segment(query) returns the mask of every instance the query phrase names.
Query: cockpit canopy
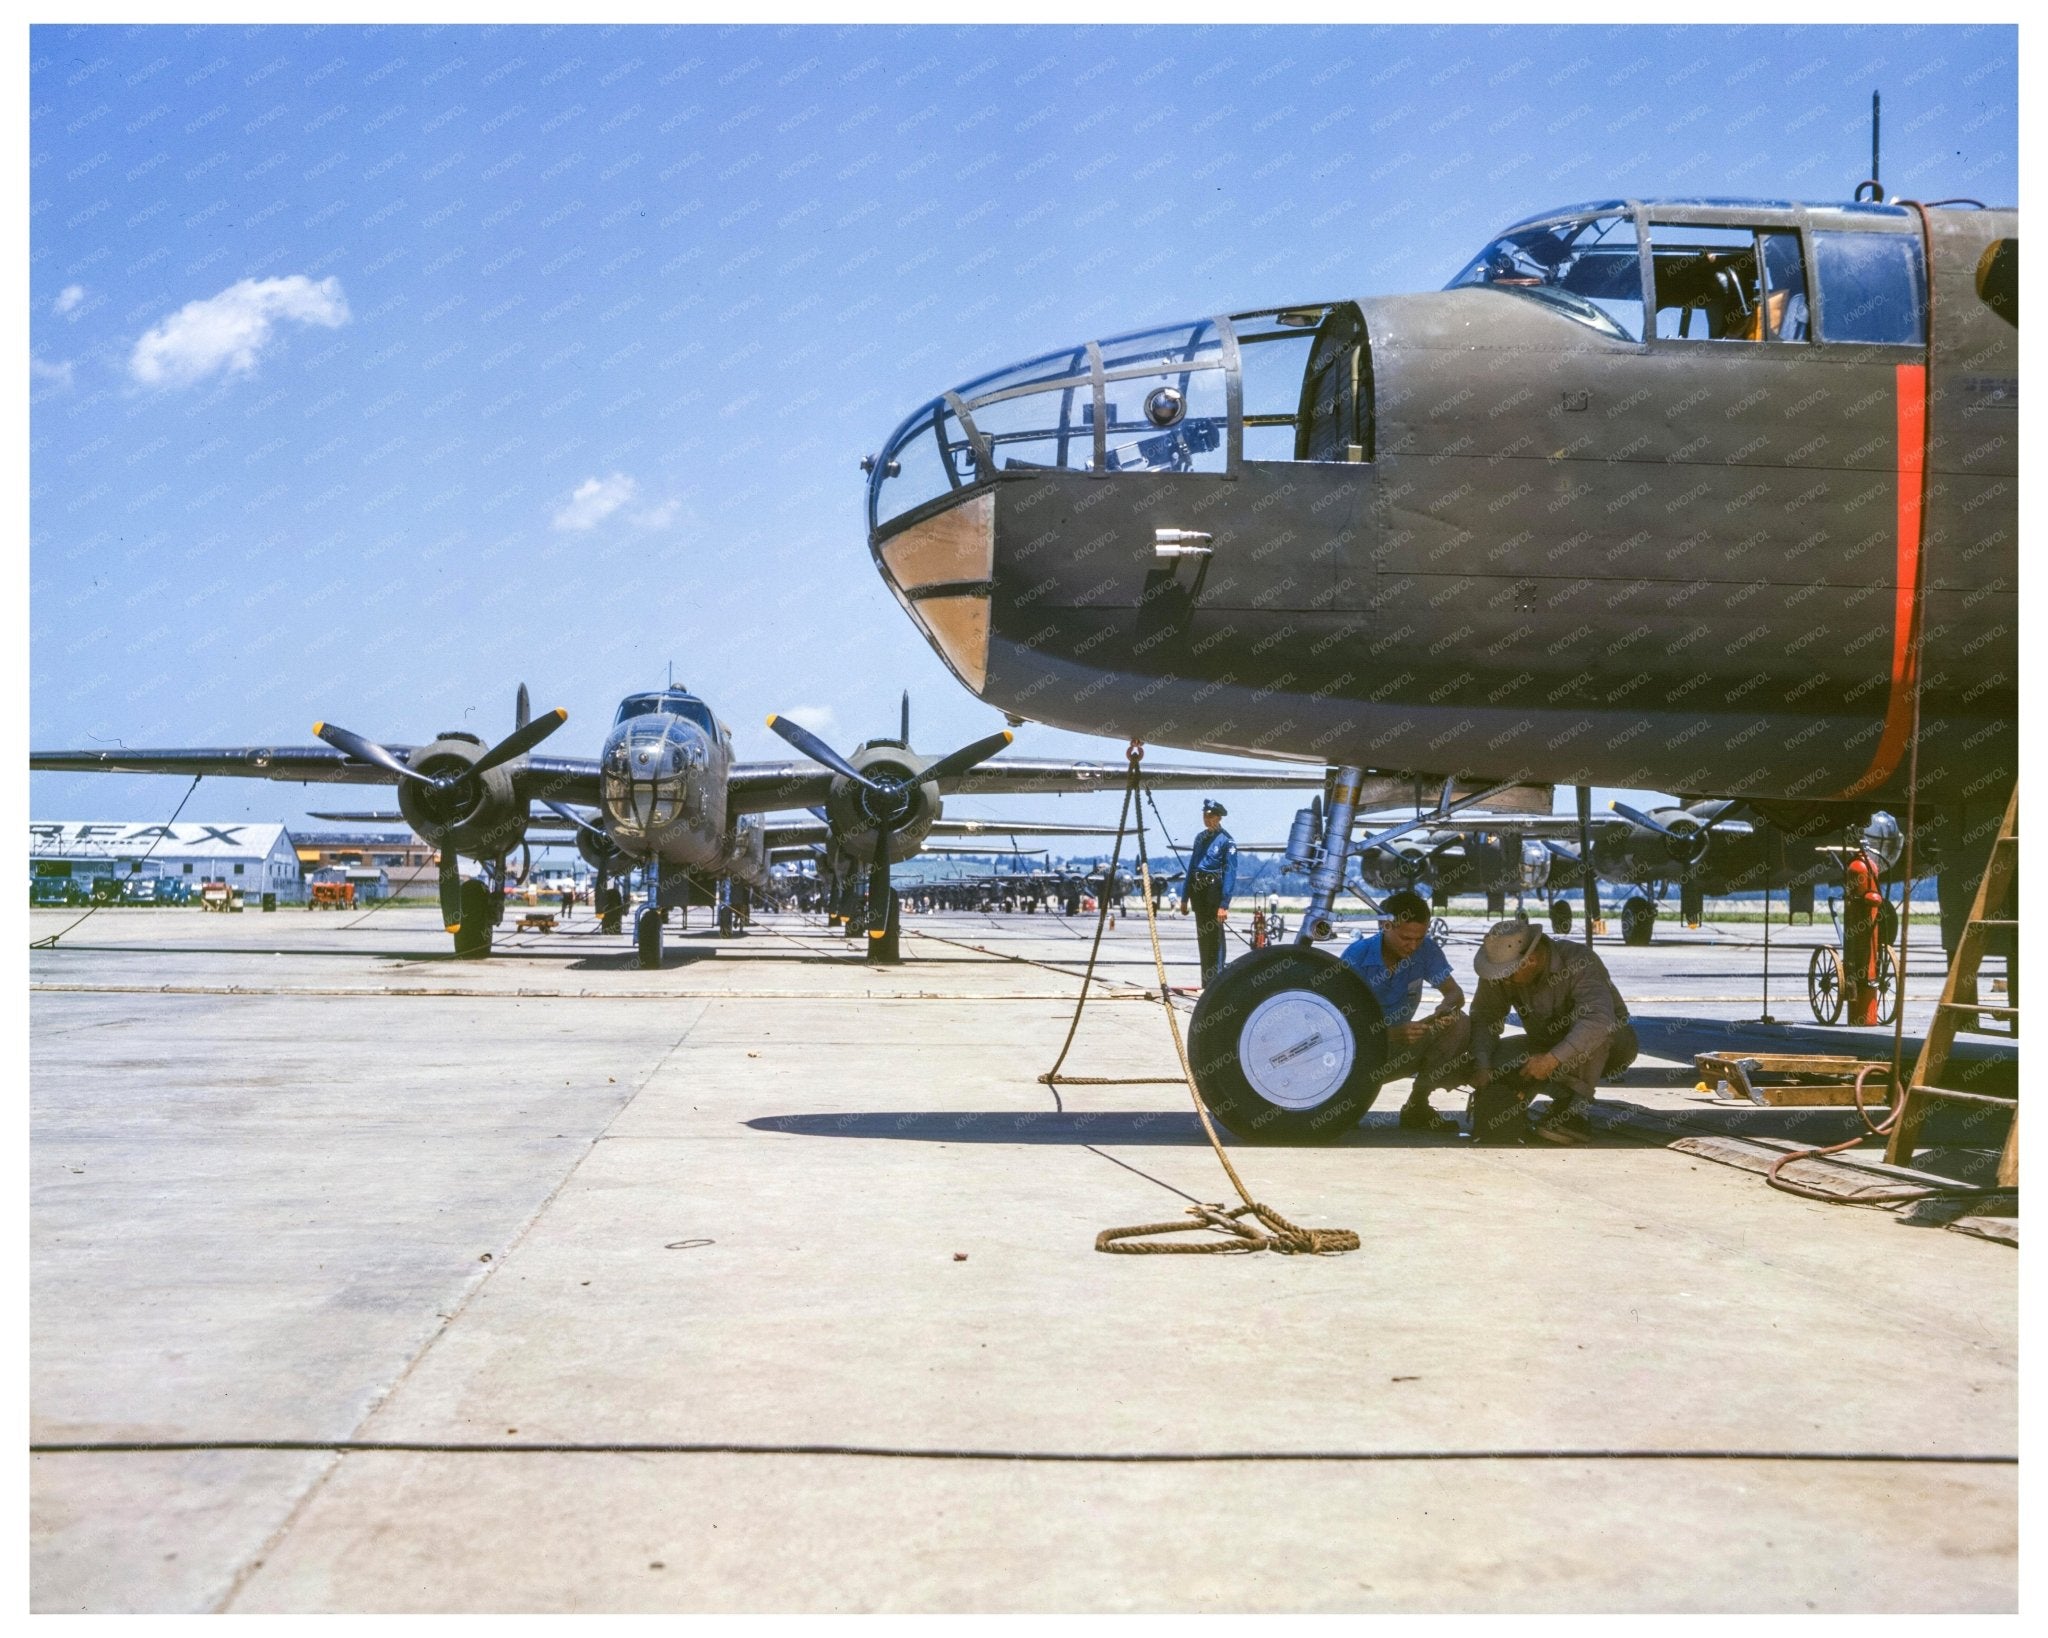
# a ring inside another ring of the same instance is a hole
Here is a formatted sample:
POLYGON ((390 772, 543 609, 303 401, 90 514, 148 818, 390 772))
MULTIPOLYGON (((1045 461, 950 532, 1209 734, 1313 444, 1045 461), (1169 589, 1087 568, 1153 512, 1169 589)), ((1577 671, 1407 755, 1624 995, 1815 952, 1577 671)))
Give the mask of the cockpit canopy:
POLYGON ((1484 288, 1536 301, 1614 341, 1829 342, 1918 346, 1924 340, 1924 256, 1915 218, 1905 207, 1876 203, 1804 205, 1774 200, 1668 199, 1606 202, 1553 211, 1516 224, 1488 243, 1445 288, 1484 288))
POLYGON ((715 740, 721 731, 707 705, 683 688, 670 688, 665 690, 631 695, 621 701, 614 722, 615 727, 635 717, 652 714, 664 714, 679 717, 700 727, 715 740))

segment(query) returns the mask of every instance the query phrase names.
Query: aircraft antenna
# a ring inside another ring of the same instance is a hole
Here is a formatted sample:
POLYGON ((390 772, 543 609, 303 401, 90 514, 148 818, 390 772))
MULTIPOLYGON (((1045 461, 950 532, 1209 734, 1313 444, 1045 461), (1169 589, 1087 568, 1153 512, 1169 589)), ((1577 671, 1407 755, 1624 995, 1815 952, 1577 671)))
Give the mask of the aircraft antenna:
MULTIPOLYGON (((1880 120, 1881 104, 1880 93, 1874 89, 1872 99, 1872 156, 1870 178, 1875 183, 1880 181, 1880 120)), ((1881 184, 1877 192, 1882 199, 1881 184)))

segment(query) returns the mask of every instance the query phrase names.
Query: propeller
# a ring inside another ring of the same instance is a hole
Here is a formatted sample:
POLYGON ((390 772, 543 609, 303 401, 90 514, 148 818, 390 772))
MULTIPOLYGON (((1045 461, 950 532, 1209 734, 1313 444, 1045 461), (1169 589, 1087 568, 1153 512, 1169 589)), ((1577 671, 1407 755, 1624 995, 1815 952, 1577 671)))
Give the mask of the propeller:
MULTIPOLYGON (((968 770, 1011 744, 1015 736, 1006 729, 960 748, 917 772, 888 780, 874 780, 813 733, 778 713, 767 717, 767 726, 794 748, 869 793, 861 804, 876 825, 875 857, 869 871, 869 938, 878 939, 886 935, 890 888, 889 843, 893 832, 910 813, 916 787, 926 782, 943 780, 968 770)), ((903 724, 907 749, 908 707, 906 690, 903 707, 903 724)))
MULTIPOLYGON (((454 790, 465 781, 519 757, 557 730, 567 720, 567 710, 557 709, 531 721, 527 688, 520 684, 515 704, 516 729, 472 764, 455 774, 429 775, 413 769, 388 748, 339 725, 322 721, 313 725, 315 736, 351 757, 438 792, 454 790)), ((453 934, 461 928, 461 883, 457 853, 445 845, 439 850, 438 875, 439 895, 445 928, 453 934)), ((498 893, 502 896, 506 855, 498 858, 498 893)))
MULTIPOLYGON (((1687 814, 1699 828, 1683 831, 1675 830, 1640 811, 1617 801, 1610 804, 1611 809, 1634 824, 1664 839, 1674 863, 1687 867, 1698 863, 1704 856, 1710 844, 1710 833, 1713 821, 1702 824, 1694 816, 1687 814)), ((1715 815, 1715 822, 1732 810, 1732 805, 1715 815)))

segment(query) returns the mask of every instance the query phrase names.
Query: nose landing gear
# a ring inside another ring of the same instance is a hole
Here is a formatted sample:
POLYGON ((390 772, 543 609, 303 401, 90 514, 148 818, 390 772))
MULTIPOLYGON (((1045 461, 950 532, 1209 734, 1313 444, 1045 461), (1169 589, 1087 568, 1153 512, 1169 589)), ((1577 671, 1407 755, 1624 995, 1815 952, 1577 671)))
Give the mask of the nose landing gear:
POLYGON ((1302 944, 1256 950, 1229 965, 1205 988, 1190 1025, 1189 1058, 1202 1096, 1218 1120, 1241 1140, 1254 1143, 1317 1143, 1334 1141, 1357 1123, 1377 1097, 1385 1054, 1384 1022, 1377 1002, 1361 977, 1336 957, 1302 944))

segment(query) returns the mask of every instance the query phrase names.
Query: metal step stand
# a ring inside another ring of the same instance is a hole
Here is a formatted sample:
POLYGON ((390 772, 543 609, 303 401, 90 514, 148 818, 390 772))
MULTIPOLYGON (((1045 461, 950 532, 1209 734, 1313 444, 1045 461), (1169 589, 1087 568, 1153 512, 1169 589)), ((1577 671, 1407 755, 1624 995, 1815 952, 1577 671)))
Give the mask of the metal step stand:
POLYGON ((1887 1142, 1885 1160, 1889 1165, 1910 1166, 1929 1101, 2013 1108, 2013 1116, 1995 1176, 1999 1187, 2018 1188, 2018 1112, 2016 1099, 1942 1086, 1956 1032, 2018 1035, 2019 1021, 2017 986, 2010 979, 2006 1006, 1980 1004, 1976 982, 1988 936, 1995 931, 2017 932, 2015 888, 2018 868, 2017 793, 2016 787, 1996 837, 1971 913, 1952 958, 1942 994, 1887 1142), (1985 1029, 1984 1018, 2000 1020, 2004 1028, 1985 1029))

